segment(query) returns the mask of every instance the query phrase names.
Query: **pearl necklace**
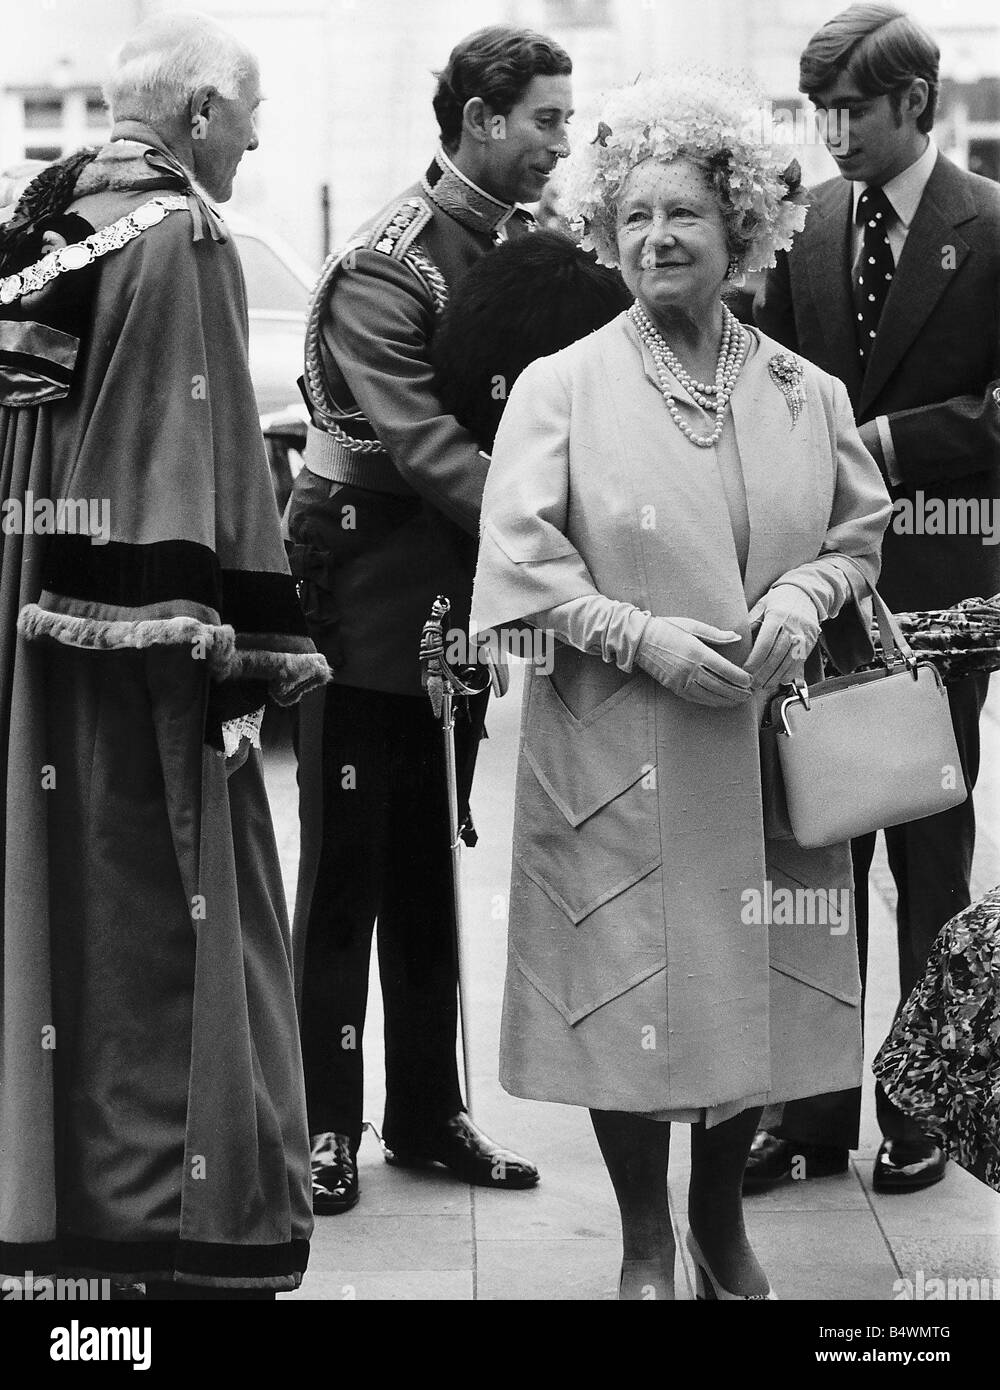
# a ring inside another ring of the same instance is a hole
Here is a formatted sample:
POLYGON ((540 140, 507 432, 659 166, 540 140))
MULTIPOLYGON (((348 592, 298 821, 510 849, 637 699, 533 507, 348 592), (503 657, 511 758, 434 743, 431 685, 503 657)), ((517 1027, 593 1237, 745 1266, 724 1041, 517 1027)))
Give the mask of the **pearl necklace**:
POLYGON ((748 335, 727 306, 723 303, 723 331, 714 384, 707 384, 696 380, 688 373, 649 319, 637 300, 629 311, 629 316, 654 360, 661 391, 671 418, 679 430, 696 446, 706 448, 713 447, 722 436, 725 412, 748 351, 748 335), (710 435, 697 435, 681 418, 667 375, 668 369, 703 410, 715 414, 715 427, 710 435))

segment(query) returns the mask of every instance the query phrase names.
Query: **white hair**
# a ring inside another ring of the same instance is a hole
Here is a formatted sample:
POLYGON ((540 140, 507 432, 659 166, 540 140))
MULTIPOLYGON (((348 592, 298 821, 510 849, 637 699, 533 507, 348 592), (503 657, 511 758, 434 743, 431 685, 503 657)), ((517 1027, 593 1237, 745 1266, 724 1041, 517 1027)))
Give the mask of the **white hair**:
POLYGON ((185 110, 193 93, 202 86, 213 86, 223 98, 234 99, 240 94, 241 83, 258 73, 257 59, 242 43, 208 17, 195 13, 172 13, 151 19, 141 25, 115 54, 111 75, 103 90, 114 119, 138 119, 152 123, 175 118, 185 110))

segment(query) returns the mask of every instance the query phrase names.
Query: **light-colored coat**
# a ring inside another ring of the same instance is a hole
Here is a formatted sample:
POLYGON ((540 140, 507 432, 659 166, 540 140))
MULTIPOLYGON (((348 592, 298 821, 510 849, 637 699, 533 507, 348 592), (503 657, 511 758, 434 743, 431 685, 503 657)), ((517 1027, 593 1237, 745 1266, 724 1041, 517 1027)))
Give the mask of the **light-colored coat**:
MULTIPOLYGON (((779 888, 826 889, 835 905, 852 883, 848 845, 806 852, 789 839, 765 841, 758 739, 760 703, 719 710, 684 701, 649 678, 558 643, 552 675, 530 667, 525 690, 517 783, 507 980, 501 1042, 501 1081, 515 1095, 631 1111, 707 1111, 715 1121, 753 1101, 776 1101, 857 1084, 861 1070, 860 995, 853 911, 833 923, 766 925, 767 905, 779 888)), ((751 543, 742 579, 715 452, 693 447, 668 418, 651 358, 624 315, 590 337, 526 369, 507 404, 487 484, 472 621, 483 631, 595 591, 658 615, 691 617, 742 634, 726 654, 741 663, 750 651, 748 608, 787 572, 839 553, 854 556, 874 582, 890 503, 874 463, 860 441, 843 385, 802 360, 804 407, 797 421, 767 366, 781 346, 759 334, 734 391, 726 428, 734 431, 748 499, 751 543)), ((858 660, 868 642, 855 597, 827 630, 833 648, 858 660)))

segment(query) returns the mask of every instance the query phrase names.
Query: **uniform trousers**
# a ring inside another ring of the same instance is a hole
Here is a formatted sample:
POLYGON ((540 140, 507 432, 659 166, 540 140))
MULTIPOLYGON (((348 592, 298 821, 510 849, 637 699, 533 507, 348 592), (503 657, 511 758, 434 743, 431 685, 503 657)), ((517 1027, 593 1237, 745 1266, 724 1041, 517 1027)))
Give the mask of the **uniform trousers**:
MULTIPOLYGON (((896 884, 900 999, 897 1014, 923 973, 936 935, 948 920, 969 905, 971 870, 975 839, 975 816, 972 792, 978 776, 980 757, 979 717, 988 692, 989 675, 970 676, 947 687, 959 754, 969 796, 964 803, 941 813, 884 830, 889 866, 896 884)), ((770 1132, 787 1140, 844 1148, 858 1147, 862 1094, 859 1087, 786 1103, 781 1124, 770 1132)), ((867 970, 869 918, 868 877, 876 842, 875 833, 852 840, 856 915, 863 1012, 867 970)), ((876 1082, 876 1111, 881 1132, 886 1139, 918 1141, 925 1137, 922 1130, 891 1102, 876 1082)))
MULTIPOLYGON (((442 731, 427 698, 332 684, 326 688, 322 743, 322 831, 301 969, 301 1031, 310 1135, 329 1130, 348 1136, 356 1147, 361 1137, 364 1080, 362 1042, 366 1011, 372 936, 377 921, 378 958, 385 1019, 386 1102, 383 1133, 389 1147, 417 1147, 436 1127, 463 1109, 456 1058, 457 984, 451 854, 442 731)), ((460 815, 465 817, 488 695, 457 702, 455 733, 460 815)))

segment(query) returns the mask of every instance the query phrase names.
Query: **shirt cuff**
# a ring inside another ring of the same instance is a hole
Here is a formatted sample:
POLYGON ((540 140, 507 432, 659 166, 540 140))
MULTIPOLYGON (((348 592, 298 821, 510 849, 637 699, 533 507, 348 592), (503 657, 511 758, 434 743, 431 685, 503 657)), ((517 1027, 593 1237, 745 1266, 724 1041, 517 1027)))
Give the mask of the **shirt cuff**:
POLYGON ((883 414, 875 418, 883 454, 886 476, 892 485, 898 487, 903 485, 903 479, 900 473, 898 462, 893 443, 888 417, 883 414))

